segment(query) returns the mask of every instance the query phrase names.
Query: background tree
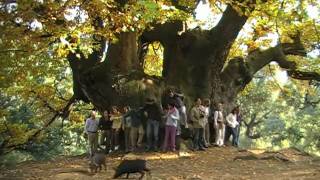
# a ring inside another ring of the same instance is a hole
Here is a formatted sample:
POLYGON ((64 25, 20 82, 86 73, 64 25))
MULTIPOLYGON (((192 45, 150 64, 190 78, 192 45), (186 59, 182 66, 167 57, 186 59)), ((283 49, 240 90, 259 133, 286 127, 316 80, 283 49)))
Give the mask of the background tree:
POLYGON ((242 128, 243 135, 241 146, 255 148, 268 148, 273 150, 291 147, 295 147, 313 153, 319 154, 319 137, 317 132, 319 123, 319 88, 317 82, 306 83, 294 80, 284 79, 283 72, 277 65, 273 64, 264 68, 258 72, 252 82, 238 95, 238 101, 242 108, 242 113, 244 120, 242 128))

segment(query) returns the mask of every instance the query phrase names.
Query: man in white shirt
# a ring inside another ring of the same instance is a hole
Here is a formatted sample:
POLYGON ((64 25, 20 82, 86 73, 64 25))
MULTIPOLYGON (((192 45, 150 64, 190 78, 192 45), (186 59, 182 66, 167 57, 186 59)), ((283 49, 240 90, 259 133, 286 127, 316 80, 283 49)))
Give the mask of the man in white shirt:
POLYGON ((85 125, 85 132, 88 136, 89 152, 90 156, 93 156, 96 151, 97 151, 98 141, 98 133, 97 135, 98 127, 98 120, 96 120, 96 112, 92 110, 90 118, 87 119, 85 125))
POLYGON ((238 142, 237 137, 238 139, 237 132, 237 128, 239 125, 238 121, 237 120, 237 110, 235 107, 231 112, 226 118, 227 129, 226 130, 226 137, 225 141, 228 141, 230 137, 231 134, 232 136, 232 145, 236 147, 238 146, 238 142))
POLYGON ((222 103, 220 103, 218 104, 218 108, 214 113, 214 124, 216 135, 215 140, 216 142, 214 143, 218 146, 224 146, 224 142, 225 128, 225 124, 222 109, 222 103))

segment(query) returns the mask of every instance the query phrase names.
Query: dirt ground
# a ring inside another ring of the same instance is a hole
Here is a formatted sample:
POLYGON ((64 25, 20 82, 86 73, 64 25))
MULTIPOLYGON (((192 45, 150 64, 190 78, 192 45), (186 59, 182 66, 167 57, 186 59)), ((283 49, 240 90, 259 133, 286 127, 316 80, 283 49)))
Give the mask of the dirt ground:
MULTIPOLYGON (((40 162, 27 162, 20 164, 13 169, 4 169, 0 170, 0 179, 50 179, 61 180, 70 179, 74 180, 101 179, 111 179, 114 173, 114 168, 120 163, 122 159, 131 159, 142 158, 147 160, 147 165, 151 170, 151 175, 147 175, 142 179, 161 179, 166 180, 195 179, 263 179, 267 180, 272 179, 320 179, 320 159, 308 155, 294 149, 287 149, 277 152, 265 152, 261 150, 241 150, 230 147, 212 147, 203 152, 199 152, 169 153, 150 153, 119 155, 107 156, 107 171, 103 170, 95 174, 90 173, 88 167, 88 158, 83 156, 73 157, 59 157, 52 161, 40 162)), ((129 179, 138 179, 139 174, 132 174, 129 179)))

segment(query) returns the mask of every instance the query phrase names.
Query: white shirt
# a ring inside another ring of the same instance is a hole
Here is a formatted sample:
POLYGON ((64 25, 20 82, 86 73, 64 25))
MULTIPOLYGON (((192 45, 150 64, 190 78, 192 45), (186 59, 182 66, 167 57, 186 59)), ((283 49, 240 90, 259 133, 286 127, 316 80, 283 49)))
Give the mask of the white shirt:
POLYGON ((221 122, 225 121, 223 119, 223 116, 222 111, 215 111, 214 114, 214 124, 216 124, 220 121, 221 122))
POLYGON ((85 131, 86 133, 90 132, 93 133, 97 132, 98 128, 99 121, 97 120, 93 120, 92 118, 88 118, 86 121, 85 127, 85 131))
POLYGON ((205 123, 208 123, 209 113, 209 107, 205 107, 205 123))
POLYGON ((237 120, 237 116, 232 113, 230 113, 226 118, 227 124, 229 127, 234 128, 239 124, 237 120))
POLYGON ((177 121, 178 121, 180 117, 179 118, 179 113, 177 109, 174 107, 172 111, 173 112, 168 112, 167 116, 166 125, 171 126, 177 127, 177 121))

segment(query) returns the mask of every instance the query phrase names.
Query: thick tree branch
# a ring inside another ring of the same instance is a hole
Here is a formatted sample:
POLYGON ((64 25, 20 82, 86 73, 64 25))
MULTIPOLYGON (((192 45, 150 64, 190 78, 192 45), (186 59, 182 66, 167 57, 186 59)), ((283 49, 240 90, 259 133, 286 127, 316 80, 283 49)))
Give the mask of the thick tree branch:
POLYGON ((219 42, 217 43, 223 47, 224 47, 229 49, 240 31, 248 18, 248 17, 244 15, 240 15, 231 5, 228 5, 222 16, 222 17, 217 25, 212 29, 210 33, 212 38, 214 39, 214 42, 219 42), (222 34, 224 38, 220 38, 222 34))
POLYGON ((141 36, 142 43, 143 42, 151 42, 158 41, 162 43, 162 44, 177 38, 178 32, 183 30, 183 22, 181 21, 174 21, 170 22, 167 22, 163 24, 157 24, 153 26, 154 28, 148 31, 145 31, 141 36))
POLYGON ((52 113, 57 113, 58 111, 53 107, 49 104, 49 102, 40 96, 33 90, 29 91, 34 94, 35 94, 37 99, 41 100, 42 104, 43 102, 44 107, 48 108, 52 113))
POLYGON ((288 70, 287 72, 289 76, 295 79, 304 80, 313 80, 320 81, 320 74, 315 72, 305 72, 297 70, 288 70))
POLYGON ((37 130, 30 136, 28 138, 25 142, 23 142, 16 144, 11 144, 9 139, 6 139, 0 146, 0 155, 6 154, 10 152, 15 149, 24 149, 23 147, 28 144, 31 144, 39 135, 42 132, 46 129, 59 117, 63 118, 61 119, 66 119, 69 115, 71 108, 75 101, 76 101, 75 96, 72 96, 69 100, 65 107, 58 111, 47 121, 43 127, 37 130), (10 143, 11 145, 8 144, 10 143))
POLYGON ((25 50, 15 49, 6 49, 4 50, 0 50, 0 53, 4 53, 17 52, 29 52, 25 50))
POLYGON ((287 70, 289 76, 296 79, 305 80, 315 80, 320 81, 320 74, 315 72, 304 72, 297 69, 296 63, 288 60, 286 56, 291 55, 305 56, 306 52, 300 40, 298 32, 298 35, 291 37, 294 41, 290 43, 283 43, 276 46, 262 51, 258 50, 252 51, 245 59, 237 57, 238 58, 231 59, 225 69, 223 70, 222 75, 226 81, 233 82, 233 86, 234 85, 244 88, 246 84, 250 82, 254 75, 258 71, 268 64, 273 61, 277 62, 281 68, 287 70))

